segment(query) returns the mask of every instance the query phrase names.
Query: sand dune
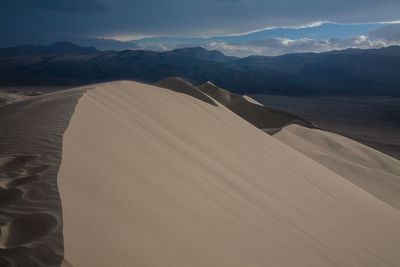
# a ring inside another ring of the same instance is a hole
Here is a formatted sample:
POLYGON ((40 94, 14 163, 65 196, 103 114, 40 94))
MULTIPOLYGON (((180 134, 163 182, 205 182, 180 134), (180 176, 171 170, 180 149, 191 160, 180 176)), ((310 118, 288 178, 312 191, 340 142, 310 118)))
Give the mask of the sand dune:
POLYGON ((293 114, 283 111, 266 107, 258 103, 254 103, 255 100, 251 101, 249 97, 243 97, 243 96, 234 94, 224 89, 218 87, 210 82, 207 82, 198 87, 201 91, 228 108, 232 111, 258 128, 265 129, 266 132, 271 133, 268 129, 272 129, 272 133, 277 132, 274 129, 280 130, 284 126, 294 123, 308 127, 314 128, 315 126, 311 123, 293 114))
MULTIPOLYGON (((400 212, 327 168, 256 128, 220 104, 214 105, 187 93, 133 82, 117 82, 98 85, 81 97, 64 136, 62 158, 58 180, 63 209, 65 260, 73 266, 395 266, 400 264, 400 230, 400 212)), ((274 126, 282 122, 280 118, 267 126, 274 126)), ((257 118, 253 123, 266 126, 257 118)))
POLYGON ((0 266, 58 266, 63 259, 62 266, 396 266, 400 264, 398 249, 400 245, 400 165, 398 161, 370 148, 338 135, 290 124, 272 138, 244 120, 271 126, 296 122, 296 116, 265 108, 246 97, 237 96, 212 85, 206 87, 209 95, 179 78, 167 78, 153 86, 132 82, 118 82, 94 85, 37 97, 0 107, 0 266))
POLYGON ((183 93, 198 99, 210 104, 217 106, 216 102, 200 90, 184 80, 180 78, 176 77, 168 77, 154 84, 156 86, 164 88, 169 89, 176 92, 183 93))
POLYGON ((367 191, 373 195, 400 210, 400 161, 397 160, 369 147, 342 136, 332 133, 316 129, 311 129, 296 125, 291 125, 286 127, 281 131, 273 136, 318 162, 367 191))
POLYGON ((350 138, 400 160, 400 125, 399 121, 400 107, 400 97, 374 96, 341 96, 307 97, 281 96, 271 95, 251 95, 253 97, 267 106, 284 110, 291 113, 296 114, 314 123, 320 128, 350 138))
POLYGON ((62 137, 78 100, 87 88, 80 88, 37 97, 0 107, 0 225, 1 229, 0 242, 0 266, 59 266, 63 256, 62 222, 61 205, 57 185, 57 173, 61 161, 62 137))

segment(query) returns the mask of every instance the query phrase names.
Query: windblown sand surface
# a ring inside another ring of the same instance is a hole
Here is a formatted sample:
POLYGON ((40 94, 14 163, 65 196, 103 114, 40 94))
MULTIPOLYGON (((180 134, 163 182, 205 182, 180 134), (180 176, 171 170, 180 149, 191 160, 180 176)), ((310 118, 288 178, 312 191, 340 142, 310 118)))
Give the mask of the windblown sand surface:
POLYGON ((194 97, 195 92, 189 87, 185 93, 133 82, 117 82, 99 85, 88 91, 80 99, 64 136, 62 158, 58 180, 63 209, 65 260, 73 266, 396 266, 400 264, 400 212, 394 208, 308 157, 261 131, 220 104, 214 105, 194 97))
POLYGON ((8 104, 17 102, 25 99, 29 97, 19 94, 15 93, 11 93, 2 91, 0 91, 0 106, 2 106, 8 104))
POLYGON ((1 231, 0 240, 0 266, 58 266, 63 258, 62 220, 61 205, 57 185, 57 173, 61 161, 62 139, 63 135, 78 99, 87 88, 81 88, 47 95, 0 107, 0 227, 1 231))
POLYGON ((294 148, 355 184, 359 186, 373 195, 396 208, 400 211, 400 161, 390 157, 376 150, 347 138, 336 134, 316 129, 311 129, 296 125, 289 125, 273 136, 294 148))

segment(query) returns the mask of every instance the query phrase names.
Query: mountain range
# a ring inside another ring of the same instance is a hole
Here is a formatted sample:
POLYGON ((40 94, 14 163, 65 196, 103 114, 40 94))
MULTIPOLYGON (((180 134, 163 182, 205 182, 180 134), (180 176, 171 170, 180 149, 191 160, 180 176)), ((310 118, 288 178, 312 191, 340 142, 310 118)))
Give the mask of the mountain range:
POLYGON ((158 52, 139 50, 111 51, 101 51, 91 47, 83 47, 67 42, 60 42, 49 46, 37 46, 29 45, 0 49, 0 86, 75 86, 117 80, 134 80, 149 83, 153 83, 167 76, 181 77, 193 84, 200 84, 209 81, 236 93, 312 96, 317 95, 349 95, 358 96, 367 95, 400 96, 400 46, 393 46, 377 49, 350 49, 320 53, 307 53, 289 54, 275 57, 255 56, 240 58, 225 55, 218 51, 209 51, 200 47, 178 49, 165 52, 158 52))

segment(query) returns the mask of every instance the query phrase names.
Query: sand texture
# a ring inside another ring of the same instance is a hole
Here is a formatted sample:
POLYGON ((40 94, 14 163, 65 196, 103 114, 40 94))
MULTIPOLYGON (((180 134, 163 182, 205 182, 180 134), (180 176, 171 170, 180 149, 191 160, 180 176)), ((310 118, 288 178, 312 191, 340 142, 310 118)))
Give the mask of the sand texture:
POLYGON ((15 93, 11 93, 3 91, 0 90, 0 106, 1 106, 13 103, 24 100, 25 99, 29 97, 24 95, 15 93))
MULTIPOLYGON (((324 166, 250 124, 219 103, 205 101, 190 87, 171 90, 149 85, 125 81, 98 85, 80 98, 63 139, 62 160, 58 176, 58 182, 63 210, 64 244, 65 266, 305 266, 400 266, 400 211, 324 166)), ((273 119, 270 128, 282 121, 273 119)), ((392 166, 388 173, 396 172, 397 168, 392 166)), ((362 153, 355 148, 354 153, 362 153)))
POLYGON ((311 129, 296 125, 289 125, 273 136, 323 165, 387 203, 400 210, 400 161, 390 157, 374 149, 345 137, 332 133, 316 129, 311 129))
POLYGON ((0 244, 0 266, 58 266, 63 258, 62 220, 61 205, 56 180, 59 166, 61 161, 62 139, 63 134, 73 113, 74 107, 85 89, 76 89, 33 98, 16 103, 0 107, 0 225, 1 229, 0 244))

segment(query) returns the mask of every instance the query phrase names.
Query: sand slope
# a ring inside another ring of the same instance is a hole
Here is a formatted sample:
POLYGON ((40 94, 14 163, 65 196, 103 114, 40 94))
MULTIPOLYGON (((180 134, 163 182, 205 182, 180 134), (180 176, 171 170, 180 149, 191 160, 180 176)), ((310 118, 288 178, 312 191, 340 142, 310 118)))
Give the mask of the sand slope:
MULTIPOLYGON (((250 99, 243 96, 232 93, 224 89, 218 87, 210 82, 207 82, 197 88, 220 103, 232 111, 258 128, 265 129, 267 133, 271 133, 267 129, 279 129, 289 124, 295 123, 304 126, 314 128, 313 124, 293 114, 276 109, 269 108, 254 102, 256 100, 250 101, 250 99)), ((277 131, 273 131, 274 134, 277 131)))
POLYGON ((199 89, 182 79, 178 77, 168 77, 154 84, 156 86, 168 89, 174 91, 174 92, 183 93, 210 104, 217 106, 216 102, 208 96, 205 94, 199 89))
POLYGON ((63 140, 63 156, 58 179, 63 208, 65 258, 72 266, 395 266, 400 264, 400 230, 400 212, 393 208, 316 162, 256 128, 221 105, 212 105, 189 95, 135 82, 117 82, 100 85, 86 93, 79 101, 63 140))
POLYGON ((394 207, 400 210, 400 161, 390 157, 374 149, 342 136, 332 133, 316 129, 311 129, 296 125, 289 125, 273 136, 296 149, 357 185, 394 207))
POLYGON ((61 161, 62 137, 78 100, 89 87, 85 87, 33 98, 4 106, 0 107, 0 266, 58 266, 63 258, 62 219, 61 205, 57 185, 57 173, 61 161))
POLYGON ((17 102, 23 100, 28 97, 21 94, 5 92, 0 90, 0 106, 2 106, 8 104, 17 102))

